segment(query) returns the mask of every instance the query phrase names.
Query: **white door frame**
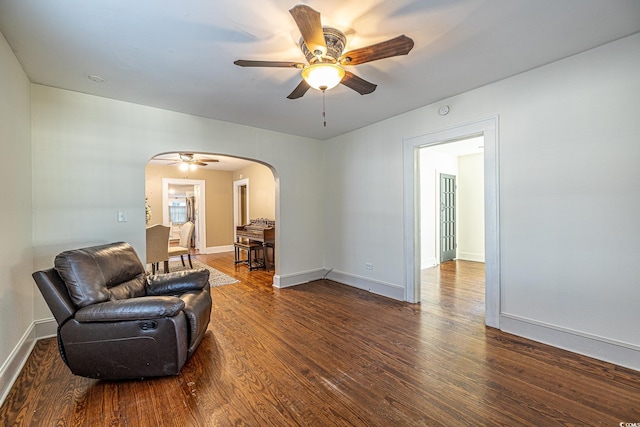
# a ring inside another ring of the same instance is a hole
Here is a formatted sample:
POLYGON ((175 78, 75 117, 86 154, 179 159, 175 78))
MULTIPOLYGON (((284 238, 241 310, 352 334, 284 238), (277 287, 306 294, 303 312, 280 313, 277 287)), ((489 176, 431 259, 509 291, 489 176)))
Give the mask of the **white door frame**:
POLYGON ((245 178, 239 180, 233 181, 233 191, 234 217, 234 242, 236 238, 236 226, 246 225, 240 223, 239 212, 239 206, 240 204, 238 195, 238 191, 239 187, 246 186, 246 196, 247 198, 246 203, 247 215, 250 219, 249 200, 249 178, 245 178))
MULTIPOLYGON (((169 226, 170 220, 167 207, 169 198, 169 185, 192 185, 199 188, 200 197, 197 198, 198 210, 198 219, 195 225, 196 235, 196 240, 195 245, 197 250, 201 253, 206 253, 206 187, 205 188, 206 181, 202 180, 169 178, 162 178, 162 211, 163 225, 169 226)), ((194 193, 198 193, 198 191, 194 187, 194 193)))
POLYGON ((405 257, 405 301, 416 303, 420 301, 420 269, 421 265, 420 246, 420 225, 419 148, 437 145, 455 140, 478 135, 484 135, 485 248, 485 322, 487 326, 499 328, 500 316, 500 255, 499 232, 499 185, 498 140, 498 115, 487 119, 424 135, 403 139, 404 181, 404 235, 405 257))

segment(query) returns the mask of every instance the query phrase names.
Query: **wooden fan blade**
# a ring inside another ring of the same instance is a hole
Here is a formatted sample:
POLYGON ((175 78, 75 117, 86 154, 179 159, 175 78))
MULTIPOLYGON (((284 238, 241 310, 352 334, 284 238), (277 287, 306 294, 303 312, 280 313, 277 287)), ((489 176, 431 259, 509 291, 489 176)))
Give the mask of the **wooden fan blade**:
POLYGON ((395 56, 404 55, 408 54, 414 46, 413 40, 405 35, 401 35, 393 39, 350 51, 342 55, 339 59, 339 63, 343 65, 355 65, 395 56))
POLYGON ((233 64, 243 67, 272 67, 293 68, 300 69, 304 67, 303 63, 292 62, 280 61, 269 61, 247 60, 236 60, 233 64))
POLYGON ((306 81, 305 80, 301 80, 300 84, 286 97, 289 99, 297 99, 301 97, 308 91, 310 87, 306 81))
POLYGON ((199 161, 195 161, 190 163, 198 166, 207 166, 207 164, 199 161))
POLYGON ((200 162, 219 162, 219 160, 217 159, 199 159, 200 162))
POLYGON ((345 71, 345 75, 340 83, 346 86, 362 95, 365 95, 373 92, 378 86, 365 80, 359 77, 348 71, 345 71))
POLYGON ((300 4, 295 6, 291 9, 289 11, 293 17, 300 31, 302 37, 306 45, 310 52, 317 56, 326 54, 327 48, 322 27, 320 13, 316 11, 308 6, 300 4))

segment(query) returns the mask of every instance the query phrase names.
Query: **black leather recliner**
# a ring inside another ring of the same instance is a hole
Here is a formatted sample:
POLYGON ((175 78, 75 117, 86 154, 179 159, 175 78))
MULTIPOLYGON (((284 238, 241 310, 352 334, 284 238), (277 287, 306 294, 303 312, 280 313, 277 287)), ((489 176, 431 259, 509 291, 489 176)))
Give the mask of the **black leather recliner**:
POLYGON ((127 379, 178 374, 185 363, 203 339, 209 322, 212 303, 210 294, 209 271, 205 269, 180 271, 167 274, 147 276, 145 269, 132 246, 123 241, 94 247, 66 251, 56 256, 54 268, 33 273, 33 277, 58 323, 58 341, 61 357, 75 375, 103 379, 127 379))

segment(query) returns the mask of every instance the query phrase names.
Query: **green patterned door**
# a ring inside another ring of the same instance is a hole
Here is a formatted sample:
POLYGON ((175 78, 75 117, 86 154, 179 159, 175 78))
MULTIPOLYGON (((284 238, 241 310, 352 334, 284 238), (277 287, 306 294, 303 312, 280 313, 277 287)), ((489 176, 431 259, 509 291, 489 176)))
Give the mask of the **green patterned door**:
POLYGON ((440 262, 456 259, 456 177, 452 175, 440 174, 440 203, 441 207, 440 214, 440 262))

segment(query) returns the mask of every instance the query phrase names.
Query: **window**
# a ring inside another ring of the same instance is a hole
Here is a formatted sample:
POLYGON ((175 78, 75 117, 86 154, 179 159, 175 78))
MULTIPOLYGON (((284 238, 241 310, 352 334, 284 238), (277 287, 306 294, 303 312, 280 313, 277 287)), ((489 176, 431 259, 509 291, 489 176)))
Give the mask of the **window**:
POLYGON ((176 224, 184 224, 186 221, 186 206, 181 206, 177 204, 173 204, 169 206, 169 218, 171 223, 176 224))

